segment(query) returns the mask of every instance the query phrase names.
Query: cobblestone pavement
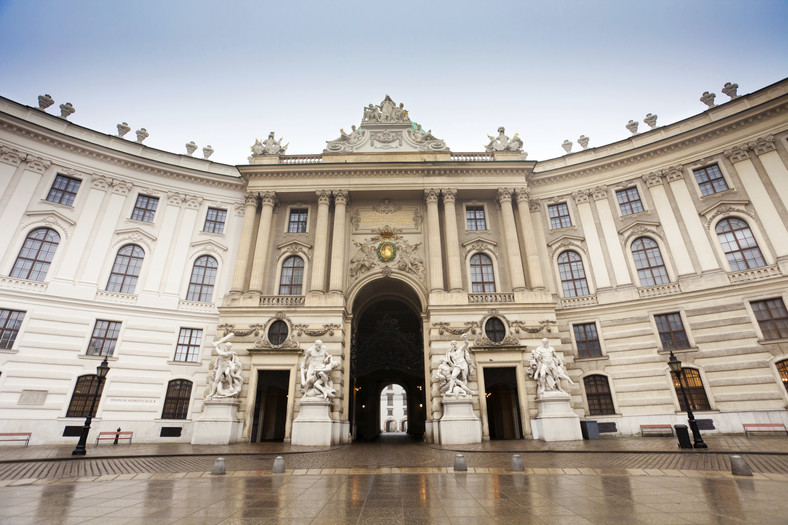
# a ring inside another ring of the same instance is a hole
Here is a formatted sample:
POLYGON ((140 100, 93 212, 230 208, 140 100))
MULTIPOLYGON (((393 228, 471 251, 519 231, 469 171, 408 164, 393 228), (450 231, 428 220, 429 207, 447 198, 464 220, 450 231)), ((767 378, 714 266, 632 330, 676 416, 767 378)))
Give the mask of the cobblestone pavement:
POLYGON ((305 524, 324 525, 355 524, 459 524, 601 524, 756 523, 761 524, 784 523, 788 505, 788 476, 780 475, 784 479, 742 478, 672 475, 575 473, 449 473, 305 475, 289 474, 277 475, 242 472, 220 476, 201 474, 160 475, 116 476, 80 480, 40 480, 30 484, 17 483, 1 488, 0 522, 16 525, 37 524, 173 524, 305 524))
POLYGON ((730 471, 729 457, 733 454, 742 455, 755 473, 788 473, 788 438, 758 438, 744 441, 728 438, 713 438, 708 450, 677 450, 675 440, 659 438, 643 438, 628 440, 602 440, 594 442, 549 443, 526 441, 489 442, 479 445, 456 447, 443 447, 412 442, 403 437, 393 437, 371 443, 360 443, 332 448, 293 447, 283 444, 247 444, 224 447, 191 447, 187 445, 89 446, 87 458, 75 458, 71 455, 59 456, 51 451, 4 448, 0 458, 0 480, 71 478, 149 473, 209 472, 217 455, 225 456, 229 471, 270 471, 276 455, 284 455, 287 469, 294 470, 339 469, 361 469, 373 473, 392 468, 442 469, 452 466, 457 452, 464 453, 468 466, 478 469, 508 469, 514 452, 520 454, 526 467, 538 469, 642 469, 666 471, 730 471))

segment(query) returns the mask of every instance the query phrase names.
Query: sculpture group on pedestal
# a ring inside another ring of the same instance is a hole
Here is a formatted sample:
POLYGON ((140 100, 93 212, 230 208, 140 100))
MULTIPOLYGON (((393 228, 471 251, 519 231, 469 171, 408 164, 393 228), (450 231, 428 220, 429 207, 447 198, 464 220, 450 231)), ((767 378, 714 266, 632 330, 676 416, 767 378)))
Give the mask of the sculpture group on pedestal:
POLYGON ((498 133, 499 133, 497 137, 487 134, 490 141, 485 148, 486 152, 506 151, 521 152, 523 147, 523 142, 517 133, 511 139, 505 135, 505 127, 498 127, 498 133))
POLYGON ((281 143, 282 139, 277 140, 273 139, 275 134, 272 130, 269 134, 268 138, 262 142, 258 139, 256 139, 255 143, 251 148, 254 156, 267 155, 281 155, 285 154, 286 150, 289 145, 289 143, 283 146, 281 143))
POLYGON ((239 394, 243 385, 242 366, 237 354, 232 349, 232 343, 228 341, 236 334, 230 332, 228 335, 214 342, 213 345, 218 356, 217 360, 213 363, 212 374, 208 377, 211 384, 210 394, 205 398, 209 399, 233 397, 239 394))
POLYGON ((333 359, 331 355, 323 345, 322 340, 316 340, 314 345, 306 351, 300 369, 301 386, 304 397, 322 397, 325 399, 331 399, 336 397, 336 392, 330 375, 332 371, 341 367, 341 362, 333 359))
POLYGON ((467 385, 475 369, 475 365, 469 351, 468 335, 466 333, 462 335, 463 343, 459 347, 457 341, 452 341, 446 355, 440 359, 440 363, 436 374, 436 378, 439 384, 439 392, 444 396, 465 396, 478 394, 478 392, 471 390, 467 385))
POLYGON ((560 382, 562 378, 571 384, 575 384, 567 375, 562 361, 553 347, 549 345, 548 338, 543 338, 541 346, 535 348, 531 353, 530 366, 527 372, 529 376, 537 382, 537 396, 541 396, 547 391, 559 391, 567 394, 561 387, 560 382))

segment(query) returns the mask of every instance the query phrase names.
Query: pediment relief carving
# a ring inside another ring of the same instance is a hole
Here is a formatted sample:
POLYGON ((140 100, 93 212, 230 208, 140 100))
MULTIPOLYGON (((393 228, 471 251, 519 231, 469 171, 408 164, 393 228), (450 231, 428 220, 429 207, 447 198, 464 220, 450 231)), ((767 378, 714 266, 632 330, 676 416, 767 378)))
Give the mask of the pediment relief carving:
POLYGON ((294 240, 277 245, 277 249, 279 252, 279 257, 286 253, 293 254, 300 254, 309 257, 312 249, 312 245, 300 241, 294 240))
POLYGON ((618 230, 618 234, 626 246, 632 237, 642 235, 651 235, 662 238, 662 230, 660 222, 650 221, 644 221, 636 221, 618 230))
POLYGON ((351 258, 349 266, 349 276, 352 281, 373 270, 380 270, 384 276, 390 276, 394 269, 416 276, 423 283, 425 279, 425 270, 422 243, 411 243, 390 228, 382 228, 379 234, 361 242, 353 240, 353 244, 358 248, 356 254, 351 258))
POLYGON ((584 251, 585 238, 573 235, 563 234, 552 241, 546 244, 551 250, 551 258, 557 252, 566 249, 572 249, 584 251))
POLYGON ((68 239, 75 228, 75 222, 61 213, 55 210, 40 210, 38 211, 27 211, 26 216, 30 219, 22 224, 22 230, 25 231, 35 226, 52 227, 61 232, 68 239))
POLYGON ((747 209, 750 204, 749 200, 743 199, 723 199, 699 212, 700 216, 706 219, 705 223, 707 228, 713 223, 715 219, 721 215, 730 214, 741 214, 749 217, 754 218, 754 213, 747 209))
POLYGON ((492 253, 497 257, 498 255, 497 242, 479 237, 477 237, 461 243, 465 250, 465 258, 472 252, 485 251, 492 253))
POLYGON ((26 212, 26 215, 32 218, 33 217, 39 218, 42 217, 50 216, 59 220, 71 227, 75 227, 76 223, 75 221, 64 214, 57 210, 31 210, 26 212))
POLYGON ((122 244, 128 242, 144 245, 148 254, 152 249, 153 245, 157 239, 156 236, 140 228, 135 227, 118 230, 116 230, 113 236, 114 245, 122 244))

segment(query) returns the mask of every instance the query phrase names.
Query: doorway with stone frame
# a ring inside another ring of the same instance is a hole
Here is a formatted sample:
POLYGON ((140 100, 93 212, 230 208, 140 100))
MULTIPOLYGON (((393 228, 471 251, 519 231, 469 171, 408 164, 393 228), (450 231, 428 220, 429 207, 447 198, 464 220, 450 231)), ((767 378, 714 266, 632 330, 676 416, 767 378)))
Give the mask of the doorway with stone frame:
POLYGON ((254 412, 250 437, 250 442, 275 441, 283 441, 285 436, 285 430, 287 418, 287 400, 290 377, 290 370, 257 370, 257 383, 254 404, 254 412))

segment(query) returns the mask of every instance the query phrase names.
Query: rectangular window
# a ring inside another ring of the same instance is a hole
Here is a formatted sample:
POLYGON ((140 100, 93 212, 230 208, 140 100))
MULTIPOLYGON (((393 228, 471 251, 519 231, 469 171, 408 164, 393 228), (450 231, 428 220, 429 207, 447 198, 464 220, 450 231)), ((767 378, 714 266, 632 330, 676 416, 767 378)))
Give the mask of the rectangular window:
POLYGON ((571 219, 569 213, 567 203, 558 203, 560 204, 548 205, 548 212, 550 220, 550 229, 559 229, 572 226, 571 219))
POLYGON ((783 339, 788 338, 788 312, 784 303, 781 298, 764 300, 751 302, 751 306, 765 340, 783 339))
POLYGON ((203 232, 222 234, 224 229, 227 211, 223 209, 213 208, 208 208, 203 232))
POLYGON ((68 206, 72 206, 81 183, 82 182, 78 179, 58 174, 45 200, 52 202, 68 206))
POLYGON ((595 323, 574 324, 573 329, 579 358, 602 357, 601 347, 595 323))
POLYGON ((484 206, 466 206, 466 214, 467 230, 472 231, 480 231, 487 230, 484 206))
POLYGON ((710 195, 728 190, 728 186, 717 164, 716 164, 703 168, 694 170, 694 174, 703 196, 710 195))
POLYGON ((387 398, 387 406, 393 406, 393 395, 388 395, 387 398))
POLYGON ((112 356, 116 345, 121 326, 121 322, 108 321, 104 320, 97 320, 93 332, 87 351, 87 355, 104 356, 112 356))
POLYGON ((146 222, 153 222, 159 199, 158 198, 144 195, 138 195, 132 214, 131 219, 146 222))
POLYGON ((662 345, 664 350, 672 350, 685 349, 690 347, 680 314, 677 311, 676 313, 662 314, 654 316, 662 345))
POLYGON ((307 233, 307 225, 308 209, 304 208, 291 208, 290 210, 288 228, 288 233, 307 233))
POLYGON ((389 416, 393 416, 393 410, 392 408, 388 408, 387 411, 387 415, 389 416))
POLYGON ((23 320, 25 312, 5 309, 0 309, 0 349, 11 349, 17 336, 23 320))
POLYGON ((197 329, 181 328, 174 361, 185 362, 197 362, 199 359, 202 334, 202 329, 197 329))
POLYGON ((638 191, 636 187, 633 187, 622 190, 618 190, 616 193, 622 216, 638 213, 644 211, 639 195, 638 191))

